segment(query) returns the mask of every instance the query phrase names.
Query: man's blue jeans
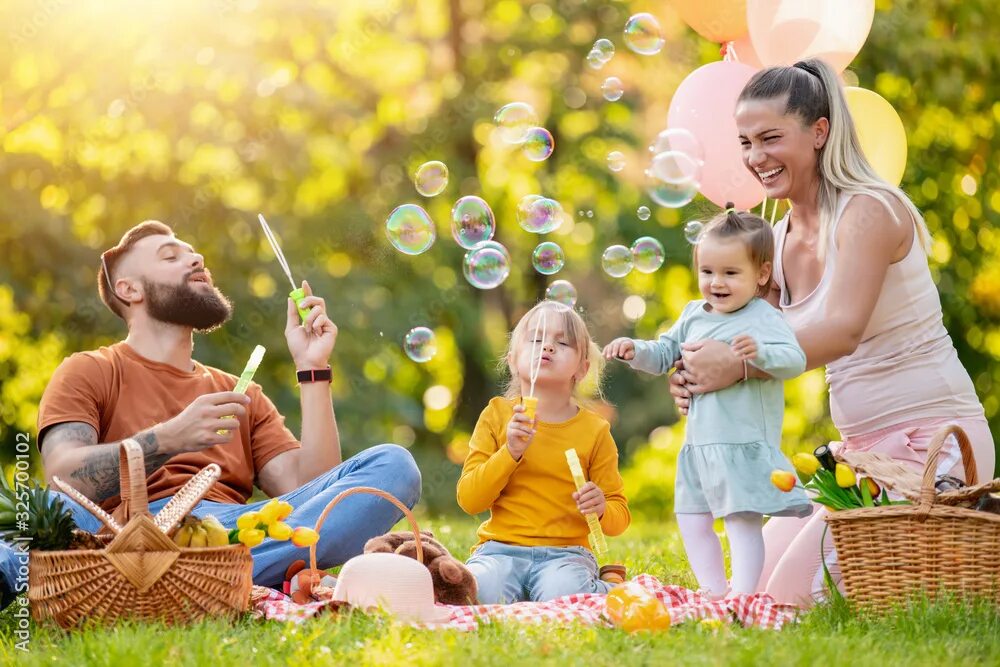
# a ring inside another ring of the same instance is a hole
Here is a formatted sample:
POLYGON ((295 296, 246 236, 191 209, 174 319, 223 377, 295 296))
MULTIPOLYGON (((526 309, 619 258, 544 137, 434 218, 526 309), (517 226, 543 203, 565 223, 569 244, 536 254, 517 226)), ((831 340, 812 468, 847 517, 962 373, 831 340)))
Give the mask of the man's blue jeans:
MULTIPOLYGON (((396 445, 384 444, 367 449, 295 490, 279 497, 295 507, 287 522, 294 528, 301 526, 314 527, 320 515, 330 501, 344 490, 361 486, 378 488, 393 495, 411 509, 420 498, 421 476, 411 454, 405 449, 396 445)), ((342 501, 328 515, 323 525, 317 547, 317 559, 319 568, 328 568, 342 563, 361 552, 366 541, 387 531, 402 517, 402 512, 388 501, 370 494, 357 494, 342 501)), ((252 549, 254 564, 253 581, 258 585, 279 587, 289 564, 298 559, 308 560, 309 548, 297 548, 289 541, 279 542, 267 538, 262 544, 252 549)), ((241 514, 261 508, 267 501, 244 505, 202 501, 193 510, 198 516, 213 515, 228 527, 233 527, 241 514)), ((14 589, 24 557, 7 543, 0 541, 0 574, 7 584, 5 592, 14 589)), ((65 495, 58 494, 72 511, 77 525, 84 530, 96 532, 104 525, 87 510, 65 495)), ((150 502, 150 512, 155 515, 168 501, 169 497, 150 502)), ((4 595, 3 607, 13 596, 4 595)))

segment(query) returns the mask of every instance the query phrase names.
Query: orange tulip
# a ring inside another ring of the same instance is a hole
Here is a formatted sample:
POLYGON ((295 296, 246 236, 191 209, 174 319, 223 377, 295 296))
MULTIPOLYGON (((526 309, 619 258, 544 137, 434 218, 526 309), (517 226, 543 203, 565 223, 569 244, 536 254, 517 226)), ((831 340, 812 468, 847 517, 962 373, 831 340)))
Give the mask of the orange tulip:
POLYGON ((797 481, 795 475, 787 470, 776 469, 772 471, 770 479, 773 485, 783 492, 790 492, 795 486, 797 481))
POLYGON ((319 534, 311 528, 305 527, 298 527, 291 533, 291 542, 297 547, 308 547, 317 543, 319 539, 319 534))

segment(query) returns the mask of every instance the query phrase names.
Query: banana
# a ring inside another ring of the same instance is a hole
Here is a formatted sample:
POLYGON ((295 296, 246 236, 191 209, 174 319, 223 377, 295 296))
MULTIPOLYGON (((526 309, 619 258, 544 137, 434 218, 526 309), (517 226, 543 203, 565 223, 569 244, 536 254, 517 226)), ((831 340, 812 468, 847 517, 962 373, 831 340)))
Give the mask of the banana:
POLYGON ((207 532, 207 544, 212 547, 225 546, 229 545, 229 539, 228 530, 213 516, 207 516, 202 520, 201 525, 207 532))
POLYGON ((181 547, 188 547, 191 545, 192 537, 192 527, 189 525, 182 525, 175 533, 173 539, 176 544, 181 547))
POLYGON ((190 542, 190 546, 193 548, 202 548, 208 546, 208 532, 200 525, 193 527, 190 542))

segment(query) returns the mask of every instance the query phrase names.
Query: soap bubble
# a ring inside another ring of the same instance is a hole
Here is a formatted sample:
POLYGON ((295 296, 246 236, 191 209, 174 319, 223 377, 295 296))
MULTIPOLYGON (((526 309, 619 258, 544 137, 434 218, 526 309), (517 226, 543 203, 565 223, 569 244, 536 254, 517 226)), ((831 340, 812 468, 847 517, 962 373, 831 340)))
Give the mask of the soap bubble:
POLYGON ((451 212, 453 237, 462 248, 470 249, 478 243, 491 239, 495 232, 495 224, 493 212, 484 200, 476 196, 465 196, 456 201, 451 212))
POLYGON ((602 92, 605 99, 612 102, 619 100, 623 96, 624 90, 622 82, 618 77, 610 76, 602 83, 602 92))
POLYGON ((649 208, 643 205, 637 209, 637 215, 640 220, 645 221, 649 219, 651 215, 651 212, 649 208))
POLYGON ((532 262, 535 269, 540 273, 546 275, 551 275, 556 273, 563 268, 565 261, 563 251, 559 245, 550 241, 546 241, 537 245, 532 254, 532 262))
POLYGON ((525 136, 523 143, 523 152, 528 159, 535 162, 543 161, 553 154, 554 146, 554 140, 551 134, 547 129, 540 127, 533 127, 528 130, 525 136))
POLYGON ((655 55, 660 51, 664 43, 658 21, 651 13, 639 13, 629 18, 624 29, 624 39, 627 46, 633 51, 641 55, 655 55))
POLYGON ((507 249, 501 244, 495 241, 486 240, 476 245, 466 253, 463 262, 463 272, 465 277, 470 284, 479 289, 492 289, 497 287, 506 280, 510 272, 511 258, 507 249))
POLYGON ((524 141, 529 130, 538 125, 538 118, 533 108, 528 104, 521 102, 514 102, 504 106, 497 111, 493 120, 500 130, 500 137, 505 143, 514 144, 519 144, 524 141))
POLYGON ((614 245, 607 248, 602 255, 602 267, 607 274, 616 278, 621 278, 628 274, 633 269, 633 258, 631 250, 623 245, 614 245))
POLYGON ((701 165, 692 157, 685 153, 677 151, 665 151, 654 156, 651 168, 654 177, 666 183, 677 185, 681 185, 691 182, 699 183, 701 175, 701 165))
POLYGON ((696 220, 692 220, 685 224, 684 229, 684 234, 685 238, 690 244, 695 245, 699 243, 701 234, 704 226, 702 222, 696 220))
POLYGON ((658 134, 650 148, 650 152, 655 155, 669 151, 677 151, 686 154, 695 160, 700 165, 704 165, 704 148, 696 136, 688 130, 683 128, 670 128, 658 134))
POLYGON ((666 183, 655 177, 651 170, 646 170, 644 187, 651 198, 660 206, 671 208, 680 208, 693 200, 698 191, 698 182, 692 181, 678 184, 666 183))
POLYGON ((596 50, 591 50, 588 54, 586 61, 588 65, 591 69, 598 70, 602 69, 606 62, 602 57, 600 52, 596 50))
POLYGON ((564 211, 558 201, 533 194, 525 196, 518 205, 517 216, 520 226, 526 231, 539 234, 545 234, 553 231, 561 225, 564 211))
POLYGON ((418 255, 431 247, 436 239, 436 228, 428 213, 420 206, 413 204, 404 204, 395 208, 389 215, 386 221, 386 234, 392 245, 399 251, 409 255, 418 255))
POLYGON ((601 38, 596 40, 592 48, 592 52, 598 53, 604 63, 606 63, 611 60, 615 53, 615 48, 612 42, 609 39, 601 38))
POLYGON ((665 251, 663 246, 660 241, 652 237, 647 236, 638 238, 631 246, 631 251, 634 262, 635 269, 643 273, 652 273, 656 271, 663 265, 665 257, 665 251))
POLYGON ((607 159, 609 169, 614 172, 619 172, 623 170, 625 166, 625 156, 621 151, 612 151, 608 154, 607 159))
POLYGON ((403 348, 406 355, 412 360, 419 363, 425 363, 434 357, 437 351, 435 334, 432 330, 426 327, 421 326, 411 329, 405 336, 403 348))
POLYGON ((443 162, 437 161, 430 161, 421 165, 416 171, 414 177, 414 182, 417 192, 426 197, 432 197, 438 195, 444 190, 448 183, 449 172, 447 167, 443 162))
POLYGON ((570 307, 575 307, 577 300, 577 292, 574 286, 568 280, 557 280, 550 284, 546 290, 545 295, 545 299, 561 303, 570 307))

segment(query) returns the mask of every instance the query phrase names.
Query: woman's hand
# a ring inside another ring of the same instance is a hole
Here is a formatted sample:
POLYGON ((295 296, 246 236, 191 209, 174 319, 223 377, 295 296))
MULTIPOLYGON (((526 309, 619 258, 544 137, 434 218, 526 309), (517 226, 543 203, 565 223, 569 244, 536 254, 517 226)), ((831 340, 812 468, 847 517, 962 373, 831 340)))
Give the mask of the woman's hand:
POLYGON ((532 441, 535 434, 534 423, 525 413, 525 408, 523 404, 514 405, 514 413, 507 427, 507 448, 515 460, 519 461, 532 441))
POLYGON ((705 340, 692 343, 686 343, 682 345, 685 377, 684 385, 692 394, 708 393, 729 387, 743 378, 743 363, 728 344, 714 340, 705 340))

